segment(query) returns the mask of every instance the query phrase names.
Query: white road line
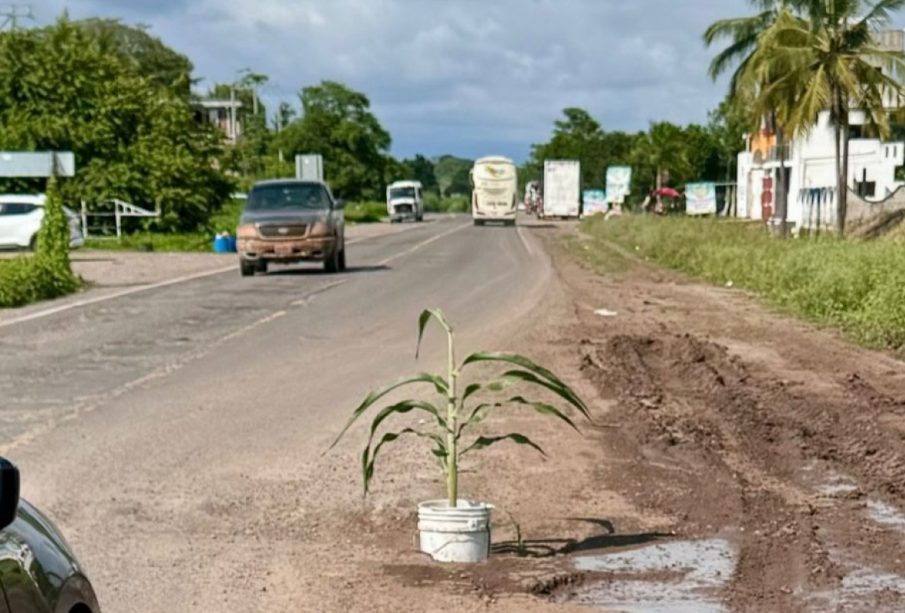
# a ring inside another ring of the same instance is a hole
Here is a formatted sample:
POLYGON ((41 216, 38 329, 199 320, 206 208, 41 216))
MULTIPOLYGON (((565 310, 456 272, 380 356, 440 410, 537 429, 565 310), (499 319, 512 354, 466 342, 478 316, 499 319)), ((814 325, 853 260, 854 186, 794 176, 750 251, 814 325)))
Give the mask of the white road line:
POLYGON ((458 226, 418 243, 406 251, 402 252, 378 262, 377 266, 384 266, 400 258, 411 254, 427 245, 447 236, 473 225, 470 221, 469 223, 458 226))
POLYGON ((345 279, 331 283, 316 289, 304 295, 303 297, 292 302, 290 306, 306 306, 314 297, 331 289, 344 284, 348 282, 348 279, 345 279))
POLYGON ((0 328, 6 327, 38 319, 62 312, 122 297, 172 285, 225 273, 236 269, 235 265, 183 276, 147 285, 131 288, 110 294, 71 302, 32 313, 16 318, 0 322, 0 328))
POLYGON ((281 310, 260 319, 229 334, 219 339, 219 343, 223 343, 238 337, 260 326, 268 323, 286 315, 286 311, 281 310))
POLYGON ((522 226, 517 226, 517 233, 519 238, 529 255, 534 255, 534 251, 530 245, 528 241, 524 236, 522 230, 522 226))

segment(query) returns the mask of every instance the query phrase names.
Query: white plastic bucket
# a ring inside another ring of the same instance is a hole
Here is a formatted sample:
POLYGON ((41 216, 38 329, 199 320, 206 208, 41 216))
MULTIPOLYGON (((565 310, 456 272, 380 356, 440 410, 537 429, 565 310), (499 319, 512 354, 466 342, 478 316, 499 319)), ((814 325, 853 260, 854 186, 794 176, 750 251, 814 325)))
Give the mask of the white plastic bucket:
POLYGON ((487 559, 490 550, 491 516, 492 505, 459 499, 456 508, 449 508, 447 500, 436 500, 421 503, 418 508, 418 528, 420 535, 420 549, 437 561, 470 563, 483 561, 487 559))

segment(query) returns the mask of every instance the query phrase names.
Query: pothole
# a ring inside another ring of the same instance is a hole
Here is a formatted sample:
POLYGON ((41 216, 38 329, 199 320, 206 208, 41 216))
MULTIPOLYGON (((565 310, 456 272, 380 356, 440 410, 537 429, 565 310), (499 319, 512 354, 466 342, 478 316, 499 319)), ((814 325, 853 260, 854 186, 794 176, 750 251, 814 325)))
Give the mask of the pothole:
POLYGON ((609 574, 607 582, 589 582, 579 586, 570 593, 556 599, 560 602, 569 602, 631 613, 714 613, 727 610, 722 603, 725 590, 735 570, 737 559, 736 549, 727 539, 710 539, 678 541, 655 544, 632 550, 598 555, 579 556, 574 559, 575 568, 580 571, 609 574))

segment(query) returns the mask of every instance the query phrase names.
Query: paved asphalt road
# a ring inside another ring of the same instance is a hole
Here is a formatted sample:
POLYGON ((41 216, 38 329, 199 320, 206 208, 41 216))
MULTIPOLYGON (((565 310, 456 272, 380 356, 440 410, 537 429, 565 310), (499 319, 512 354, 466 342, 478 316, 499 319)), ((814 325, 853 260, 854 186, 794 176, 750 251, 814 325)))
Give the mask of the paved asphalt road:
MULTIPOLYGON (((362 396, 374 384, 443 362, 438 356, 416 366, 413 356, 417 315, 423 307, 442 307, 461 330, 464 350, 505 339, 505 329, 536 302, 551 274, 547 260, 530 234, 510 227, 473 227, 467 217, 441 217, 386 236, 369 238, 348 247, 349 272, 330 276, 311 266, 278 270, 266 276, 240 278, 237 270, 87 305, 0 328, 0 453, 20 465, 24 495, 57 520, 89 571, 106 611, 296 610, 289 585, 307 592, 308 602, 327 602, 332 591, 298 569, 320 554, 298 550, 303 540, 290 533, 299 513, 338 514, 361 502, 356 463, 321 455, 362 396), (262 595, 261 576, 268 576, 278 588, 262 595)), ((442 348, 434 336, 427 349, 442 348)))

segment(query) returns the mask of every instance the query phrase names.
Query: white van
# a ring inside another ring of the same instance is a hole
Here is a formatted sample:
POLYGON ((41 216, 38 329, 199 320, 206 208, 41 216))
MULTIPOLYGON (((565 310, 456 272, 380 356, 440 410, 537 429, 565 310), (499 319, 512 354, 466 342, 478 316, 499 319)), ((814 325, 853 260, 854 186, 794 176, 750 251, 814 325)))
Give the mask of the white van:
MULTIPOLYGON (((42 194, 29 195, 13 194, 0 194, 0 249, 35 249, 37 236, 44 216, 44 205, 47 197, 42 194)), ((84 243, 79 217, 76 213, 64 206, 64 210, 69 222, 70 232, 70 247, 81 247, 84 243)))
POLYGON ((422 184, 418 181, 396 181, 387 187, 387 211, 392 223, 399 222, 409 218, 419 222, 423 220, 424 209, 423 192, 422 184))
POLYGON ((514 225, 516 217, 518 190, 516 166, 511 159, 499 156, 490 156, 478 159, 471 171, 471 179, 473 187, 472 198, 472 214, 475 225, 482 225, 487 221, 500 221, 508 225, 514 225))

